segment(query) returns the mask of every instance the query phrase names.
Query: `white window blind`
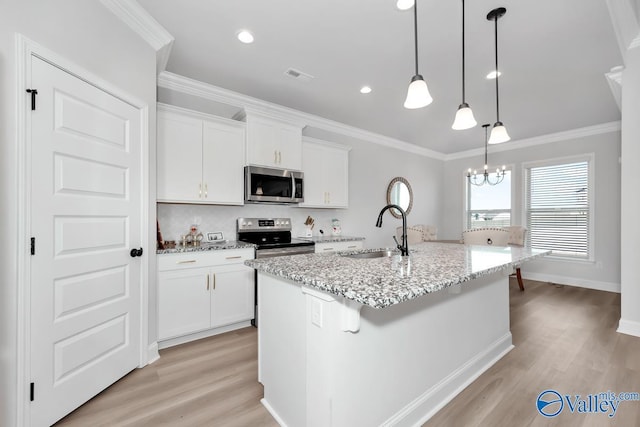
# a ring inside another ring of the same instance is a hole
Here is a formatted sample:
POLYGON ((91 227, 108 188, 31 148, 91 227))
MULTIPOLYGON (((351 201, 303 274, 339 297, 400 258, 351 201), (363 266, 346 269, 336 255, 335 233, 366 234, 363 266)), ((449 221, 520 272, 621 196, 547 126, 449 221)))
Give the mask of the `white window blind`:
POLYGON ((527 169, 527 188, 526 207, 527 227, 530 234, 529 239, 531 247, 536 249, 551 250, 553 255, 582 258, 589 258, 590 214, 589 187, 589 163, 585 161, 566 164, 561 164, 537 167, 531 167, 527 169))

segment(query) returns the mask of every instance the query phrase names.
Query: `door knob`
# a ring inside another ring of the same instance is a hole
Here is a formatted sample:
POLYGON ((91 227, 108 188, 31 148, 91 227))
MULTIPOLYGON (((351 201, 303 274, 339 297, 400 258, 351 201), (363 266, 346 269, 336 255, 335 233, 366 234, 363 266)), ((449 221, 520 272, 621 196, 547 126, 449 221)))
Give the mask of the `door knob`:
POLYGON ((142 256, 143 252, 143 249, 141 248, 137 249, 133 248, 132 250, 131 248, 130 255, 132 257, 138 257, 142 256))

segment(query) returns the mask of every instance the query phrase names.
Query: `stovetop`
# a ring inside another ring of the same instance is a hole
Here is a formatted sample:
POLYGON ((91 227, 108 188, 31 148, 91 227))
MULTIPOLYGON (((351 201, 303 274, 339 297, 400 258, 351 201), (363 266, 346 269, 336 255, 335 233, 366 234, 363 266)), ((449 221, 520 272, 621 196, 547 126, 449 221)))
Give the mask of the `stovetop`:
POLYGON ((237 223, 237 240, 258 245, 258 249, 278 248, 304 246, 313 246, 314 242, 291 237, 291 218, 238 218, 237 223))

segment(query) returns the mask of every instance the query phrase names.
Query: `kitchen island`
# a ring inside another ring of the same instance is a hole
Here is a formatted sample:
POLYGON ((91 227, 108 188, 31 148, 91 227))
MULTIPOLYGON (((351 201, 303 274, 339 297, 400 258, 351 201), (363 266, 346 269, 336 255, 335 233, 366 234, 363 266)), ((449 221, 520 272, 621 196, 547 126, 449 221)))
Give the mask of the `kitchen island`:
POLYGON ((263 404, 281 425, 298 426, 415 425, 425 421, 479 375, 513 348, 509 324, 508 275, 516 265, 548 253, 520 247, 492 247, 429 242, 411 246, 410 257, 353 258, 349 256, 374 250, 361 250, 356 253, 312 254, 244 262, 258 271, 259 347, 259 380, 264 386, 263 404))

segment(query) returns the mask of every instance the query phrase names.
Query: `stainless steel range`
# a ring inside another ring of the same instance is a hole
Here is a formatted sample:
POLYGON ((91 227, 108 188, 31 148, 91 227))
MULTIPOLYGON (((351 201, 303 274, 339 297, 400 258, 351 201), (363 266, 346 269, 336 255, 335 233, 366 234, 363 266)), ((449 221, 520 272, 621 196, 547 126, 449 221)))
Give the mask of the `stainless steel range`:
MULTIPOLYGON (((237 223, 237 240, 250 243, 257 245, 256 252, 256 258, 264 258, 291 255, 311 253, 315 251, 314 242, 308 240, 296 239, 291 237, 291 218, 238 218, 237 223)), ((258 313, 257 306, 258 288, 257 274, 256 272, 255 285, 255 305, 254 318, 251 323, 256 327, 258 326, 258 313)))
POLYGON ((237 240, 245 242, 252 243, 257 245, 256 254, 256 258, 262 258, 309 253, 314 253, 314 242, 308 240, 296 239, 291 237, 291 218, 238 218, 237 223, 237 240))

